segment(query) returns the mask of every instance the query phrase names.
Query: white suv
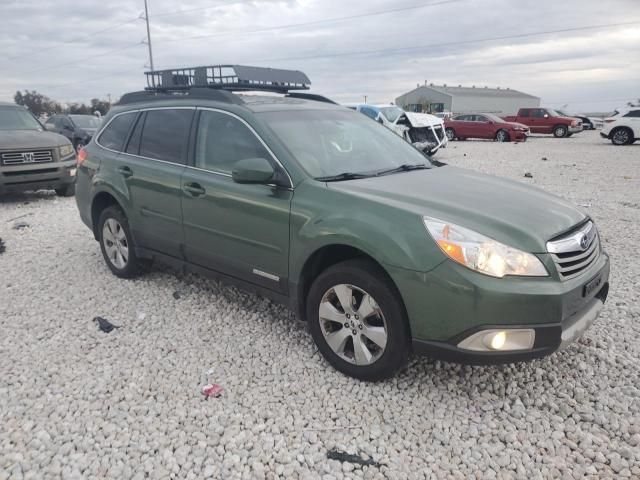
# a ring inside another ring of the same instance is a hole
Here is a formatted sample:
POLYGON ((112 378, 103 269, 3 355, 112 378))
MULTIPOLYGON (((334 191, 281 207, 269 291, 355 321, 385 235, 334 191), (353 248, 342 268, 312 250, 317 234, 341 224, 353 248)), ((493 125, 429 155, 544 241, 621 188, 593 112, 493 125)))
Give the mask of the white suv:
POLYGON ((614 114, 604 120, 604 125, 600 135, 604 138, 609 138, 614 145, 630 145, 640 138, 640 106, 634 106, 616 110, 614 114))

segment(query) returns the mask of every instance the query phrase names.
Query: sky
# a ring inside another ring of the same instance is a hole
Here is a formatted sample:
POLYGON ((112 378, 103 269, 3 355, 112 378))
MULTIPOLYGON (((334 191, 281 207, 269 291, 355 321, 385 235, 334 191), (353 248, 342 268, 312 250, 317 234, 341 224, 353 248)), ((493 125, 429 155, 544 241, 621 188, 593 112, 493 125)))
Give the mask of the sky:
MULTIPOLYGON (((640 0, 309 0, 147 0, 155 69, 218 64, 242 64, 302 70, 312 79, 312 92, 328 96, 339 102, 356 102, 387 103, 425 81, 437 84, 513 88, 542 98, 542 105, 574 112, 606 112, 640 98, 640 0)), ((0 72, 0 100, 11 101, 16 90, 33 89, 61 102, 75 102, 111 96, 114 100, 127 91, 141 90, 145 85, 144 71, 149 68, 143 0, 0 0, 0 72)))

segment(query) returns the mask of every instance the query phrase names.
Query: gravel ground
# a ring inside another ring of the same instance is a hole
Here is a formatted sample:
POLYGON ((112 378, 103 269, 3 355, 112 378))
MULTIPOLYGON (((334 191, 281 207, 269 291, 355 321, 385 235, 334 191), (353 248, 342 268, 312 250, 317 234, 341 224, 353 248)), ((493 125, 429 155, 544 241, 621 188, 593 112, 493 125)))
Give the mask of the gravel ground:
POLYGON ((611 294, 599 321, 575 345, 549 358, 525 364, 497 367, 466 367, 418 358, 394 379, 376 384, 361 383, 333 371, 315 350, 310 336, 288 311, 263 299, 193 275, 182 279, 159 269, 131 282, 111 276, 89 231, 78 218, 74 200, 41 193, 0 198, 0 235, 6 248, 0 259, 0 478, 367 478, 525 478, 640 477, 640 307, 637 302, 640 279, 640 145, 615 148, 591 131, 566 139, 534 137, 524 144, 501 144, 479 141, 455 142, 437 156, 442 161, 531 183, 584 205, 597 222, 612 262, 611 294), (221 398, 204 400, 200 388, 211 381, 225 388, 221 398), (109 334, 101 333, 91 318, 99 315, 122 327, 109 334), (327 457, 334 449, 360 456, 343 462, 327 457))

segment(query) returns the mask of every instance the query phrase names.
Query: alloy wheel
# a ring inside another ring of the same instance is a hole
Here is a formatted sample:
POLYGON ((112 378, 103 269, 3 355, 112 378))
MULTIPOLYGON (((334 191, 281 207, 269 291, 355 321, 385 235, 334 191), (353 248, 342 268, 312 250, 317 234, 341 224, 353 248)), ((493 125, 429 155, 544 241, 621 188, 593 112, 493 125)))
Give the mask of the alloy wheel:
POLYGON ((109 218, 104 222, 102 234, 102 239, 107 256, 112 265, 119 269, 124 269, 128 263, 129 257, 129 243, 122 225, 115 218, 109 218))
POLYGON ((319 320, 322 333, 326 342, 333 352, 341 358, 346 361, 359 366, 371 365, 383 355, 387 342, 387 329, 385 317, 374 298, 364 290, 354 285, 340 284, 332 287, 323 295, 319 307, 319 320))
POLYGON ((497 132, 496 139, 499 142, 506 142, 508 137, 507 133, 503 130, 501 130, 497 132))
POLYGON ((619 129, 614 132, 612 139, 615 144, 620 145, 624 145, 628 143, 630 138, 629 133, 627 130, 623 129, 619 129))

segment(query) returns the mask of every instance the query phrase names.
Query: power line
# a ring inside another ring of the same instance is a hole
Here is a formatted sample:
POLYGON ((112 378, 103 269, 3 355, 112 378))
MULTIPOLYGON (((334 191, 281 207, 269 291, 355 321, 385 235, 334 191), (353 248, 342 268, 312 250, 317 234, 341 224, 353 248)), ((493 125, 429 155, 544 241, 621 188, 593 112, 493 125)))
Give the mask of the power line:
POLYGON ((257 29, 228 31, 220 32, 212 34, 199 35, 186 37, 181 37, 174 39, 161 40, 157 43, 165 43, 174 42, 177 40, 186 40, 234 35, 241 35, 261 33, 278 30, 311 26, 351 20, 392 13, 402 12, 464 1, 467 0, 442 0, 437 2, 395 8, 340 17, 331 18, 301 23, 289 24, 261 28, 257 29))
POLYGON ((91 60, 95 58, 106 56, 111 54, 123 51, 137 46, 142 45, 142 42, 136 42, 138 43, 131 44, 121 47, 99 54, 94 54, 89 57, 74 61, 61 64, 57 64, 53 66, 49 67, 45 67, 38 69, 26 72, 22 75, 25 75, 35 73, 43 71, 48 71, 58 69, 66 66, 75 65, 79 63, 84 63, 91 60))
POLYGON ((10 60, 35 55, 55 49, 56 49, 69 44, 74 43, 91 38, 98 34, 106 32, 134 22, 139 20, 139 17, 136 17, 127 21, 116 24, 97 31, 95 31, 84 36, 62 42, 52 46, 13 56, 6 59, 10 60))
POLYGON ((323 58, 328 58, 388 53, 405 52, 432 48, 470 44, 481 42, 486 42, 530 37, 558 33, 565 33, 577 31, 593 30, 597 29, 640 24, 640 20, 636 21, 593 25, 554 30, 543 31, 481 38, 468 40, 428 44, 410 47, 400 47, 384 49, 341 52, 303 56, 273 58, 260 60, 250 63, 259 63, 298 60, 303 60, 323 58))
POLYGON ((252 3, 256 0, 233 0, 226 2, 222 3, 205 7, 201 7, 189 9, 169 11, 162 12, 157 14, 151 15, 150 18, 162 17, 167 16, 172 16, 199 11, 209 10, 210 9, 219 8, 231 5, 248 3, 252 3))

